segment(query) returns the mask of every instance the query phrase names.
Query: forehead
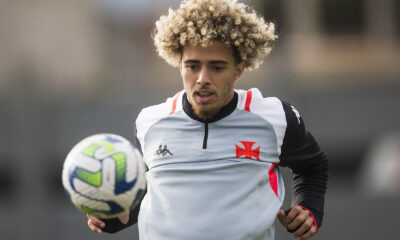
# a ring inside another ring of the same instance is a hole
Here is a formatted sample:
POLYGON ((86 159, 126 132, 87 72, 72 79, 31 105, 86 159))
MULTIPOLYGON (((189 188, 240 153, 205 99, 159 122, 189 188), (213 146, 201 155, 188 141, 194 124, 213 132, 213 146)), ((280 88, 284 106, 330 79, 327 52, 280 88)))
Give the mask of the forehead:
POLYGON ((232 48, 231 48, 223 43, 218 41, 214 41, 216 42, 212 42, 209 46, 203 47, 199 45, 195 45, 187 44, 183 49, 182 55, 182 59, 183 61, 187 60, 210 61, 221 60, 229 62, 233 62, 234 59, 233 54, 232 48))

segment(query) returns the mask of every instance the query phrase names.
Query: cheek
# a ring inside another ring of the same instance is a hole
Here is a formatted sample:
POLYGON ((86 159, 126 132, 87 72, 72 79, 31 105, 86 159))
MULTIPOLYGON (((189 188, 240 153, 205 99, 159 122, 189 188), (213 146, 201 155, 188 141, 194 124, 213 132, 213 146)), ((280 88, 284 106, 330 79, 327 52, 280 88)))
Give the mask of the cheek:
POLYGON ((182 74, 181 75, 183 82, 184 86, 187 87, 192 87, 194 85, 195 81, 194 79, 195 79, 193 75, 188 73, 184 71, 180 73, 182 74))
POLYGON ((189 85, 190 85, 187 77, 184 72, 181 74, 183 85, 186 89, 189 85))
POLYGON ((222 95, 223 93, 223 100, 226 101, 231 95, 231 94, 234 89, 234 82, 235 82, 233 78, 228 79, 230 80, 225 81, 223 88, 222 88, 223 90, 222 95))
POLYGON ((194 85, 192 80, 186 76, 187 77, 183 76, 182 77, 183 86, 188 97, 191 96, 194 88, 194 85))
POLYGON ((224 86, 223 88, 225 92, 229 92, 233 90, 232 89, 234 88, 234 83, 235 81, 233 76, 228 76, 224 82, 224 86))

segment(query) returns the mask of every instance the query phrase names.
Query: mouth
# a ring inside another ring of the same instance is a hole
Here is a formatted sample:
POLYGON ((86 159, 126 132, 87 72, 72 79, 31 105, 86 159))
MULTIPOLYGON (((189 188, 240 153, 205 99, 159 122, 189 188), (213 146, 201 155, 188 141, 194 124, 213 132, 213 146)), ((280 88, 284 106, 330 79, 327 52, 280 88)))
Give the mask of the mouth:
POLYGON ((212 92, 206 91, 196 91, 194 94, 195 97, 197 101, 198 102, 202 104, 204 104, 210 101, 211 101, 212 98, 214 94, 212 92))

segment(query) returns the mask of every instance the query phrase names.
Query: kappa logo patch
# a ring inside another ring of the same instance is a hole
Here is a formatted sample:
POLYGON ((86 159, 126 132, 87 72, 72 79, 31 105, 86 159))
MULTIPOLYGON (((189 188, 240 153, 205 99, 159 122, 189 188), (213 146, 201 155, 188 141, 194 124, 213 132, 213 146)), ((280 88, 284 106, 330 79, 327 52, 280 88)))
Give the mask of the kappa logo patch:
POLYGON ((257 146, 259 147, 253 149, 253 145, 257 142, 247 141, 238 141, 244 146, 242 147, 241 147, 236 144, 235 143, 236 151, 236 157, 238 158, 243 156, 246 158, 251 159, 253 158, 257 160, 260 160, 259 156, 260 152, 260 146, 257 146))
POLYGON ((172 155, 173 155, 169 150, 167 147, 167 145, 164 145, 164 147, 161 145, 159 145, 159 147, 155 154, 156 155, 159 157, 162 156, 166 156, 167 154, 172 155))

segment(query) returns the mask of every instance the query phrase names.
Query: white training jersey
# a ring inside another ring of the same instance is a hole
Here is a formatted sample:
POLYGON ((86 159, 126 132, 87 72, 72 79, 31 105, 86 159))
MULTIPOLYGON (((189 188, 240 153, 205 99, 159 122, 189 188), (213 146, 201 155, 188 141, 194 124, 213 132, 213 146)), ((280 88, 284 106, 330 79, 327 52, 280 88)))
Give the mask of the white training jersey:
POLYGON ((141 204, 138 222, 140 240, 214 240, 228 239, 233 240, 255 239, 266 240, 274 239, 273 223, 284 198, 284 186, 282 177, 277 166, 287 126, 285 113, 282 102, 277 98, 263 98, 259 90, 254 88, 247 91, 235 89, 235 98, 220 111, 219 115, 206 122, 202 121, 194 115, 186 98, 183 90, 163 103, 143 109, 137 118, 136 125, 137 134, 143 153, 143 159, 148 168, 147 177, 147 193, 141 204))

